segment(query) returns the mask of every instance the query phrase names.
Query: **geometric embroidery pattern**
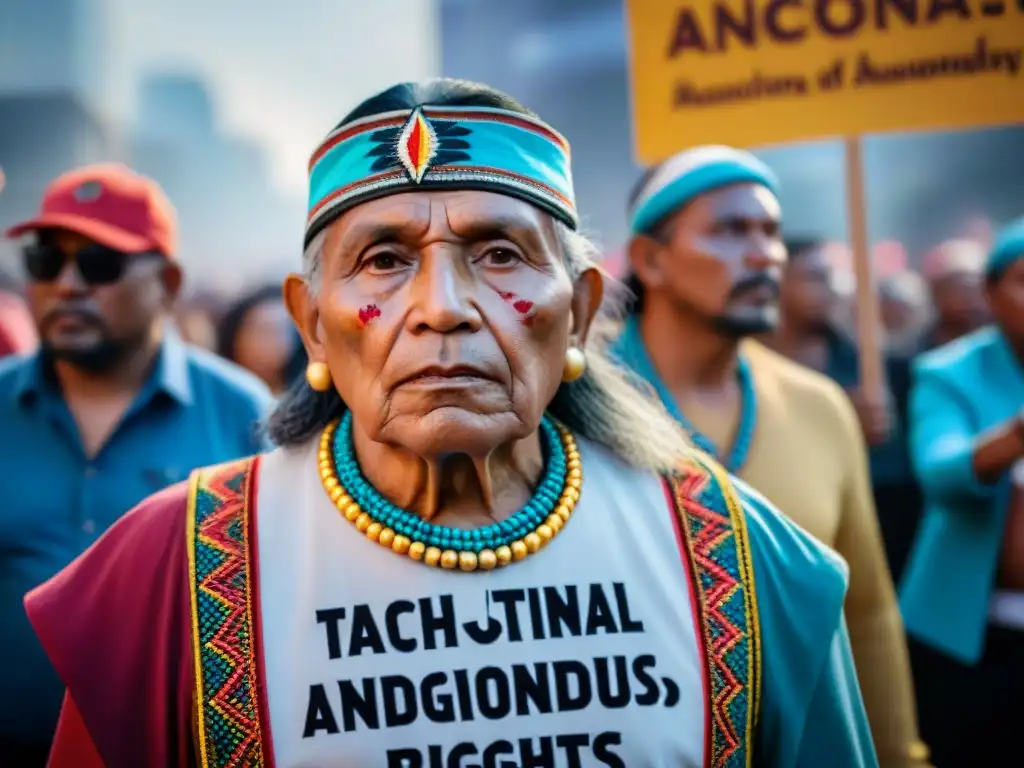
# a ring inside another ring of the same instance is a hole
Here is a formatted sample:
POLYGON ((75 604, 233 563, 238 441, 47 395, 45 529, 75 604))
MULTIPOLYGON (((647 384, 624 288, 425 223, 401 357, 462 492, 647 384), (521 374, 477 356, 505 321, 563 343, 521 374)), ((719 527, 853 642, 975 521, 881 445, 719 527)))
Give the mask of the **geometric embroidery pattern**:
MULTIPOLYGON (((252 575, 248 556, 251 490, 256 462, 250 458, 194 472, 190 482, 187 529, 200 768, 260 768, 264 763, 253 630, 252 575)), ((709 768, 751 768, 753 756, 753 738, 759 715, 761 680, 761 645, 754 578, 744 514, 726 473, 714 464, 693 460, 668 480, 690 554, 706 655, 709 695, 709 768)))
POLYGON ((251 458, 193 472, 190 483, 188 521, 188 550, 190 577, 193 652, 196 675, 198 743, 201 768, 256 768, 264 763, 253 631, 252 580, 248 551, 251 515, 248 507, 256 462, 251 458))
POLYGON ((404 125, 375 131, 369 138, 375 145, 369 152, 369 156, 376 158, 370 170, 375 173, 403 167, 411 180, 418 184, 431 166, 444 166, 459 162, 467 162, 472 158, 468 152, 470 145, 466 138, 473 132, 456 121, 428 119, 419 108, 412 112, 404 125))
POLYGON ((430 163, 436 156, 438 149, 438 142, 436 133, 429 122, 423 115, 421 110, 417 109, 411 115, 409 120, 399 135, 397 150, 400 161, 414 182, 419 183, 429 167, 430 163))
POLYGON ((404 188, 429 187, 501 189, 532 202, 575 228, 577 220, 570 167, 570 148, 565 138, 535 118, 499 109, 423 106, 408 110, 398 110, 338 125, 311 156, 309 166, 311 179, 306 235, 310 239, 342 210, 364 200, 399 192, 404 188))
POLYGON ((753 757, 753 740, 759 712, 761 680, 760 626, 745 517, 736 494, 724 470, 711 463, 699 462, 695 459, 669 480, 689 550, 705 647, 709 697, 708 768, 750 768, 753 757))

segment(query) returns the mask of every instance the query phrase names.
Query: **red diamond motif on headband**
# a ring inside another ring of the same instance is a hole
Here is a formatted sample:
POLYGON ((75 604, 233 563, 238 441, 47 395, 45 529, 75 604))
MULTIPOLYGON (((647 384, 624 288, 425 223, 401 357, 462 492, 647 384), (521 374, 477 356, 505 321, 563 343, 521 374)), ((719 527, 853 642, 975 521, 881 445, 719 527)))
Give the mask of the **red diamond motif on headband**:
POLYGON ((417 183, 422 180, 438 150, 438 140, 434 129, 420 109, 416 109, 410 116, 399 134, 397 152, 399 159, 412 180, 417 183))

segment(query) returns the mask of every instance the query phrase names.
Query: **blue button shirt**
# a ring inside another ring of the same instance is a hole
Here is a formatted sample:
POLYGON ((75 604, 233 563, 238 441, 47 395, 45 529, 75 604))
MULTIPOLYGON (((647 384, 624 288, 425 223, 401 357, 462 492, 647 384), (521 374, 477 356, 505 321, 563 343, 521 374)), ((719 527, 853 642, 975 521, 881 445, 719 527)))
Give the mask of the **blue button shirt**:
POLYGON ((264 447, 257 425, 273 404, 268 388, 244 370, 168 335, 161 347, 152 375, 98 455, 87 457, 78 435, 77 427, 53 377, 38 355, 0 360, 0 693, 0 740, 46 743, 56 722, 63 690, 24 614, 23 599, 26 592, 53 576, 92 544, 118 518, 144 498, 188 476, 191 469, 259 452, 264 447))

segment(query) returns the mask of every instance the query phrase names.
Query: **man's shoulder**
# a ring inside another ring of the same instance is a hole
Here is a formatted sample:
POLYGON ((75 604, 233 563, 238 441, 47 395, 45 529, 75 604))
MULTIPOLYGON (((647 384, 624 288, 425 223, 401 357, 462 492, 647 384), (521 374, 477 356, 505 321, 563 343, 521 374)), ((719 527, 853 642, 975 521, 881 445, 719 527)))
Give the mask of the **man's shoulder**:
POLYGON ((79 645, 93 640, 112 640, 121 631, 144 626, 160 611, 172 607, 151 602, 186 588, 187 560, 185 541, 188 484, 179 482, 149 497, 119 519, 85 552, 55 576, 26 595, 25 606, 29 619, 52 663, 65 682, 75 677, 71 667, 81 658, 79 645))
POLYGON ((186 351, 190 373, 194 384, 206 388, 210 391, 236 398, 241 398, 252 405, 261 412, 266 410, 273 398, 267 386, 257 377, 245 369, 206 350, 192 345, 187 345, 186 351))
POLYGON ((915 375, 935 375, 942 376, 949 373, 955 374, 966 369, 979 367, 1000 342, 998 329, 990 326, 978 330, 920 355, 914 363, 913 367, 915 375))
POLYGON ((12 354, 0 357, 0 393, 8 391, 19 384, 26 373, 36 362, 36 354, 12 354))
MULTIPOLYGON (((6 426, 12 437, 18 432, 18 439, 32 438, 36 431, 37 422, 24 407, 27 402, 23 396, 27 393, 34 392, 37 388, 39 377, 39 359, 36 353, 24 355, 18 354, 0 357, 0 423, 6 426)), ((4 431, 0 427, 0 435, 4 431)))
POLYGON ((759 342, 751 341, 743 346, 744 352, 751 364, 755 376, 769 377, 781 386, 804 393, 815 393, 827 396, 836 391, 843 391, 831 378, 820 372, 795 362, 781 354, 759 342))
POLYGON ((84 588, 100 574, 106 579, 137 579, 149 572, 160 571, 178 554, 184 554, 184 545, 189 486, 187 482, 180 482, 149 496, 120 518, 87 550, 53 578, 28 594, 26 601, 31 618, 34 608, 64 599, 65 594, 84 588))
POLYGON ((775 392, 787 402, 799 406, 795 413, 807 413, 817 420, 832 413, 845 415, 852 407, 846 394, 840 385, 826 375, 791 360, 758 342, 751 342, 745 349, 757 384, 765 392, 775 392))
MULTIPOLYGON (((58 621, 70 604, 77 604, 81 595, 106 592, 104 605, 119 605, 114 596, 144 593, 150 587, 164 588, 168 583, 178 583, 187 589, 187 534, 190 517, 193 513, 193 483, 191 479, 170 486, 146 498, 121 517, 87 550, 57 575, 28 594, 25 600, 28 613, 34 625, 58 621), (167 581, 176 571, 180 577, 177 581, 167 581)), ((201 488, 230 487, 230 479, 255 468, 257 457, 247 457, 197 469, 192 473, 201 488)))
POLYGON ((764 577, 776 581, 793 581, 799 591, 799 583, 804 580, 816 581, 812 589, 822 594, 830 594, 841 602, 848 580, 848 566, 841 556, 812 536, 788 517, 763 495, 743 480, 727 472, 714 458, 704 454, 696 454, 688 464, 690 471, 699 473, 704 481, 700 485, 702 497, 713 505, 733 504, 733 524, 742 528, 739 534, 749 542, 755 573, 755 584, 764 577))
POLYGON ((816 539, 794 522, 751 486, 738 478, 729 478, 741 505, 752 552, 756 583, 763 579, 789 584, 788 589, 817 592, 822 597, 829 596, 841 604, 848 582, 848 566, 839 554, 816 539))

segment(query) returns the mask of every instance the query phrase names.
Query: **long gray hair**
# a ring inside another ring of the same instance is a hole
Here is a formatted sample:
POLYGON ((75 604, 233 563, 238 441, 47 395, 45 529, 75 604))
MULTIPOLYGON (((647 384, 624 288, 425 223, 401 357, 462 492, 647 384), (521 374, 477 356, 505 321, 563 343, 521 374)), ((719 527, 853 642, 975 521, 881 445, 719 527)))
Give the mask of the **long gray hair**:
MULTIPOLYGON (((612 319, 620 315, 629 293, 606 276, 605 303, 591 330, 585 349, 587 365, 584 375, 576 381, 559 387, 547 410, 575 434, 605 447, 628 463, 639 468, 664 471, 673 469, 691 449, 684 431, 638 378, 614 363, 608 351, 618 329, 612 319)), ((269 435, 276 444, 283 446, 303 444, 319 435, 322 429, 345 412, 346 406, 334 389, 323 393, 312 390, 304 380, 298 380, 282 398, 267 424, 269 435)), ((558 222, 558 237, 565 263, 571 278, 575 281, 586 269, 597 266, 598 249, 587 237, 558 222)), ((310 242, 303 255, 304 272, 309 290, 318 291, 325 234, 321 233, 310 242)))

